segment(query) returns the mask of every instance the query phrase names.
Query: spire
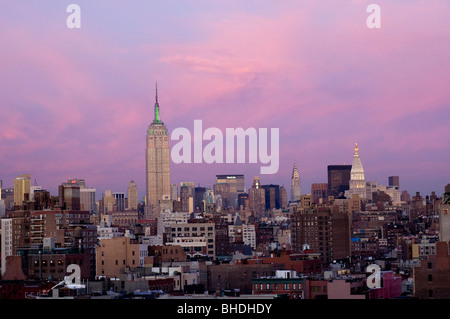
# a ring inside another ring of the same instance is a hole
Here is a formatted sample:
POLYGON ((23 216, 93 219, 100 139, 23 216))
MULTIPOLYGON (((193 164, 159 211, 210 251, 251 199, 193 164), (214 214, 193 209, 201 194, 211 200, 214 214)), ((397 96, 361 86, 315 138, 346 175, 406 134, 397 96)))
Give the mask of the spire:
POLYGON ((355 146, 354 153, 355 151, 354 155, 359 155, 359 150, 357 142, 356 141, 355 146))
POLYGON ((292 173, 292 179, 297 178, 299 178, 299 173, 296 165, 296 161, 294 161, 294 165, 292 173))
POLYGON ((162 123, 159 116, 159 107, 158 98, 158 94, 157 81, 156 83, 156 94, 155 98, 154 115, 154 119, 153 123, 162 123))

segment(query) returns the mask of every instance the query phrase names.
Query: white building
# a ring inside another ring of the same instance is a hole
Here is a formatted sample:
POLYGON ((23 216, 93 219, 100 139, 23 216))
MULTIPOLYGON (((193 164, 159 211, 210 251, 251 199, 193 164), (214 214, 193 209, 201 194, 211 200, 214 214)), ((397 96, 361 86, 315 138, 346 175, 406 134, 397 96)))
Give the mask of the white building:
POLYGON ((12 232, 13 234, 12 228, 13 224, 12 219, 7 218, 9 219, 4 218, 6 219, 1 219, 1 275, 3 276, 6 271, 6 257, 9 256, 13 255, 13 243, 12 232))

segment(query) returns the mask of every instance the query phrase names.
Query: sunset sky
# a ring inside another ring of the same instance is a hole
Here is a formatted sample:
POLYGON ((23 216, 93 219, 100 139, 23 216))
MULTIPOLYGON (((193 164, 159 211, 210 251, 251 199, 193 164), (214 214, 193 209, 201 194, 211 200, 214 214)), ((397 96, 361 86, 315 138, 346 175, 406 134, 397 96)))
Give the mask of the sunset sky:
POLYGON ((85 178, 87 186, 97 188, 97 198, 106 190, 126 191, 130 179, 136 181, 141 199, 145 191, 145 148, 147 127, 152 121, 157 81, 161 117, 170 132, 179 126, 193 130, 194 119, 201 119, 205 128, 280 128, 280 168, 276 175, 259 175, 260 164, 171 164, 171 182, 192 181, 203 186, 213 186, 216 174, 244 174, 249 188, 254 176, 259 176, 262 184, 275 183, 289 188, 294 160, 300 171, 302 194, 310 193, 311 183, 327 182, 327 165, 352 163, 354 143, 358 142, 366 179, 386 186, 390 175, 400 175, 400 188, 412 194, 419 190, 424 196, 434 191, 440 196, 450 181, 450 2, 446 0, 320 0, 266 0, 215 1, 197 0, 116 0, 47 0, 35 1, 15 0, 2 2, 0 16, 0 177, 5 187, 12 187, 15 176, 27 173, 41 186, 56 194, 58 185, 70 178, 85 178), (76 2, 81 8, 81 29, 68 29, 66 6, 76 2), (366 7, 373 2, 381 7, 381 29, 368 29, 366 7))

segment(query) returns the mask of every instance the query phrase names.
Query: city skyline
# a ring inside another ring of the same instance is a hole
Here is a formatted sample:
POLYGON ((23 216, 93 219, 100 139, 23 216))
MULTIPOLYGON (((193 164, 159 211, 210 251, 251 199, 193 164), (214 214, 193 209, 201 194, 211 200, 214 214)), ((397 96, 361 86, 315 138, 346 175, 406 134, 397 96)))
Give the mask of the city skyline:
POLYGON ((97 197, 106 190, 125 192, 130 181, 136 181, 140 201, 145 193, 145 132, 153 117, 154 82, 158 82, 163 117, 169 133, 178 127, 192 128, 194 120, 201 119, 206 127, 256 127, 276 127, 280 129, 280 166, 277 175, 259 175, 259 164, 171 164, 171 183, 194 182, 203 186, 213 186, 216 174, 244 174, 247 190, 257 175, 262 184, 278 184, 289 189, 293 163, 297 162, 303 194, 310 193, 311 183, 326 183, 328 165, 351 164, 354 143, 358 142, 366 180, 388 185, 388 176, 400 176, 400 190, 427 195, 434 191, 441 196, 448 181, 449 149, 445 146, 450 95, 444 85, 450 76, 448 57, 449 48, 444 39, 448 38, 450 6, 444 1, 416 1, 412 3, 378 1, 382 11, 382 28, 369 30, 365 23, 367 2, 354 0, 338 7, 331 1, 312 3, 300 1, 257 3, 252 2, 212 4, 202 1, 194 3, 181 1, 176 4, 127 2, 110 5, 100 2, 78 1, 82 11, 82 29, 72 30, 65 27, 66 5, 44 1, 34 5, 17 1, 5 5, 0 14, 1 40, 9 46, 0 53, 4 72, 0 73, 0 87, 2 123, 0 130, 0 176, 4 187, 12 187, 16 176, 27 174, 41 186, 55 194, 58 186, 70 178, 85 178, 87 186, 97 188, 97 197))

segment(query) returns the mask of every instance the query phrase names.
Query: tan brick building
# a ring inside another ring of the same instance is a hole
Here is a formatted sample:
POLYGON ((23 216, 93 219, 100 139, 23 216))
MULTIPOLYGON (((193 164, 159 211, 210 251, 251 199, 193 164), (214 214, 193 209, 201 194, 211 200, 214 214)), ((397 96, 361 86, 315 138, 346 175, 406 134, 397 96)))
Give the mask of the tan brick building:
POLYGON ((115 277, 119 277, 121 269, 143 267, 144 265, 144 259, 148 254, 148 245, 132 243, 128 237, 117 237, 110 239, 104 239, 100 240, 100 244, 96 250, 96 272, 97 276, 115 277))

